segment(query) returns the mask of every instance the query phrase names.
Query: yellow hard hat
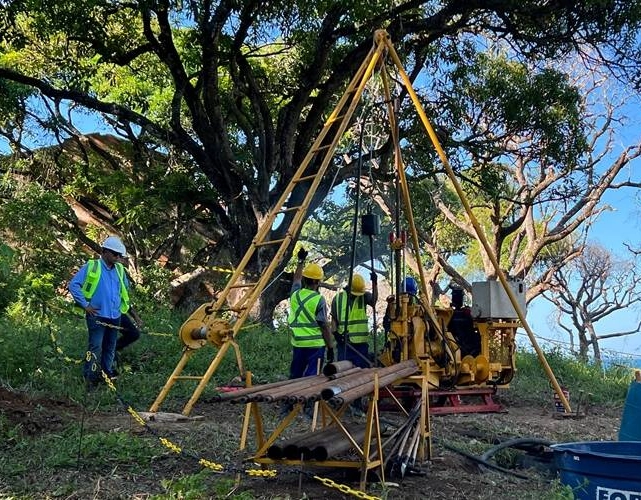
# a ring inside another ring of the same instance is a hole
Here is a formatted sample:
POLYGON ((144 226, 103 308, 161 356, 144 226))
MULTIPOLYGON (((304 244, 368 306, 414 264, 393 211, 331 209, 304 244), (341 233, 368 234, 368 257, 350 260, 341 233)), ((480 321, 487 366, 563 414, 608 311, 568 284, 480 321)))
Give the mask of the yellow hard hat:
POLYGON ((363 277, 359 274, 354 274, 352 278, 351 289, 351 294, 356 296, 360 296, 365 294, 365 281, 363 277))
POLYGON ((314 263, 310 263, 303 269, 302 276, 309 279, 318 280, 322 280, 324 276, 323 269, 319 265, 314 263))

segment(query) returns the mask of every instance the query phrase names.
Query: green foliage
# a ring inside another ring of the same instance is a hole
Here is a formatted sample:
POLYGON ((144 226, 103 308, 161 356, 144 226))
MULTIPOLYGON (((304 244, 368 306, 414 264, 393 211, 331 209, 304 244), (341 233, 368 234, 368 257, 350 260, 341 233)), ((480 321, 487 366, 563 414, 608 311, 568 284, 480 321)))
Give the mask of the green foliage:
POLYGON ((20 273, 14 270, 17 262, 16 253, 8 246, 0 242, 0 315, 9 304, 15 299, 15 291, 18 287, 21 279, 20 273))
POLYGON ((256 497, 247 492, 235 492, 236 487, 235 483, 232 479, 222 478, 213 479, 210 472, 204 470, 198 473, 183 476, 178 479, 162 480, 161 483, 165 490, 164 494, 150 496, 150 500, 198 500, 202 498, 211 497, 212 488, 214 493, 214 498, 229 498, 233 500, 250 500, 256 497))
MULTIPOLYGON (((592 394, 590 398, 591 403, 612 406, 620 405, 625 398, 631 378, 631 371, 627 366, 619 365, 614 365, 605 369, 596 364, 579 360, 557 350, 545 353, 545 357, 560 385, 567 387, 570 392, 571 399, 578 397, 579 391, 583 391, 585 395, 592 394)), ((551 404, 553 390, 537 356, 534 352, 520 350, 517 354, 517 373, 511 385, 511 390, 507 393, 507 397, 512 399, 517 394, 521 401, 551 404)))
MULTIPOLYGON (((11 439, 11 453, 0 460, 4 472, 9 476, 25 473, 33 468, 51 470, 75 467, 80 463, 87 467, 97 470, 116 466, 132 470, 141 470, 148 467, 152 458, 158 451, 158 443, 124 432, 82 432, 78 424, 72 424, 59 433, 47 433, 31 437, 24 436, 22 429, 9 430, 7 434, 11 439)), ((6 434, 1 426, 2 434, 6 434)))
POLYGON ((156 263, 140 267, 139 271, 141 279, 140 283, 136 283, 132 291, 132 302, 138 311, 160 314, 167 319, 171 313, 169 293, 169 284, 172 278, 172 274, 168 269, 161 266, 156 263))
POLYGON ((206 480, 209 475, 205 470, 198 473, 184 476, 178 479, 168 480, 164 479, 160 482, 166 491, 166 495, 158 495, 149 497, 154 500, 197 500, 206 496, 207 490, 206 480))

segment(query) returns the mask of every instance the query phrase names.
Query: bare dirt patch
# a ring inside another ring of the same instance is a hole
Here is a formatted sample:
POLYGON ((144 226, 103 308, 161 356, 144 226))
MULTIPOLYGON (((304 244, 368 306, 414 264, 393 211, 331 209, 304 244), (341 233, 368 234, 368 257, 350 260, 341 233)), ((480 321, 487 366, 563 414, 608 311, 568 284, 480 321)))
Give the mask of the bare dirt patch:
MULTIPOLYGON (((539 471, 519 470, 529 478, 521 479, 497 472, 482 471, 475 463, 448 447, 476 450, 477 454, 503 440, 516 437, 535 437, 557 442, 604 440, 616 439, 620 421, 620 409, 591 408, 585 419, 557 418, 551 406, 512 405, 503 413, 435 416, 431 418, 433 438, 433 460, 420 468, 421 475, 408 475, 403 478, 387 478, 390 483, 385 491, 372 481, 368 489, 368 494, 395 499, 483 499, 548 498, 554 478, 539 471)), ((129 469, 126 463, 121 463, 108 470, 97 470, 84 461, 74 468, 65 467, 42 471, 32 471, 0 481, 0 496, 30 492, 30 498, 131 498, 142 499, 164 491, 161 482, 192 474, 202 469, 195 457, 199 456, 228 466, 233 470, 255 466, 242 463, 252 452, 251 436, 249 450, 238 452, 244 406, 201 403, 191 413, 204 417, 194 421, 149 423, 150 431, 142 428, 122 410, 115 407, 113 412, 85 414, 88 427, 108 431, 129 432, 155 441, 162 435, 181 445, 190 453, 178 455, 163 447, 151 459, 149 467, 143 471, 129 469), (29 484, 38 484, 36 490, 29 484)), ((294 468, 284 467, 276 479, 251 478, 243 475, 239 486, 230 497, 245 492, 255 498, 274 499, 323 498, 328 499, 349 498, 347 494, 325 486, 310 477, 312 473, 358 489, 358 478, 338 469, 324 470, 310 468, 302 475, 294 468)), ((0 388, 0 411, 9 424, 18 427, 25 438, 58 432, 83 413, 83 408, 71 402, 45 398, 31 399, 27 395, 0 388)), ((263 409, 267 431, 278 424, 276 407, 263 409)), ((223 477, 233 481, 234 474, 219 475, 211 474, 212 483, 223 477)), ((302 419, 296 424, 301 430, 305 424, 302 419)), ((225 495, 213 494, 208 498, 221 498, 225 495)))

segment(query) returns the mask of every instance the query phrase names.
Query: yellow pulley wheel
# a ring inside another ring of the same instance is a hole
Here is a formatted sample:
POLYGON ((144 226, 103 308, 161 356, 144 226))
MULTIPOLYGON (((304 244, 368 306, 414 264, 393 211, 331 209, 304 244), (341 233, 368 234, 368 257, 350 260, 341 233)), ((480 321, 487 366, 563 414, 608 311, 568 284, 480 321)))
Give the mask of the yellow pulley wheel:
POLYGON ((484 382, 488 379, 490 370, 489 369, 489 362, 487 358, 483 355, 478 355, 475 359, 476 370, 475 373, 475 378, 477 382, 484 382))
POLYGON ((475 374, 476 370, 476 361, 474 357, 470 355, 465 355, 461 361, 461 371, 464 373, 471 373, 475 374))
POLYGON ((188 319, 182 326, 179 332, 180 339, 187 348, 196 350, 207 344, 207 327, 202 321, 194 319, 188 319))

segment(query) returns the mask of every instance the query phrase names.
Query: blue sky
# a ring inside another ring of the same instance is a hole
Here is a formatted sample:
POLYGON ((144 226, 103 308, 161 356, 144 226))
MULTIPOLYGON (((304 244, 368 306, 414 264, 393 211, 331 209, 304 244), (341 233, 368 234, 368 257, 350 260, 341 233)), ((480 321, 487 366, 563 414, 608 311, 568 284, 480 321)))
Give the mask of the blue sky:
MULTIPOLYGON (((641 248, 640 223, 641 205, 635 198, 636 194, 632 188, 609 191, 602 200, 614 209, 602 213, 591 230, 590 241, 597 243, 621 257, 625 257, 625 243, 641 248)), ((562 342, 569 342, 567 334, 556 327, 553 316, 554 310, 552 305, 544 299, 536 299, 529 307, 527 313, 527 321, 537 337, 548 338, 562 342)), ((633 330, 638 326, 641 315, 641 310, 627 309, 605 318, 596 324, 597 334, 633 330)), ((601 348, 608 354, 618 357, 622 352, 641 359, 641 333, 600 341, 601 348)), ((633 171, 641 173, 641 158, 633 162, 633 171)), ((551 343, 540 340, 541 344, 548 346, 556 346, 563 349, 567 347, 559 343, 551 343)), ((518 340, 520 345, 526 346, 530 344, 529 339, 521 335, 518 340)))

